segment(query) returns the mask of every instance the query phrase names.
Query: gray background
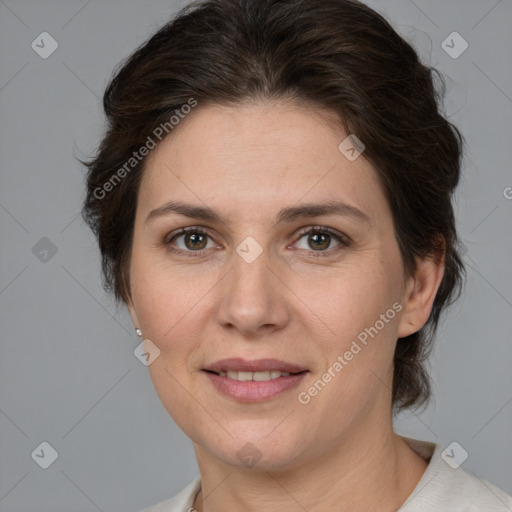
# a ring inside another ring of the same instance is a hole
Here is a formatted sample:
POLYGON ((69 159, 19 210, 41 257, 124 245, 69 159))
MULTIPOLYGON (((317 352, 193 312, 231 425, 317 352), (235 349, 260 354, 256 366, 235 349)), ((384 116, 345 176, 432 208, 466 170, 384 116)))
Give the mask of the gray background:
MULTIPOLYGON (((184 3, 167 0, 135 1, 45 1, 0 0, 0 231, 1 235, 0 284, 1 338, 0 363, 0 512, 82 511, 136 511, 173 495, 196 475, 197 468, 191 444, 164 410, 153 388, 147 368, 132 354, 138 342, 128 315, 101 289, 99 253, 93 237, 78 215, 84 195, 83 170, 76 159, 93 155, 104 129, 100 98, 115 65, 162 25, 184 3), (48 31, 60 46, 49 58, 43 59, 30 46, 41 32, 48 31), (30 455, 45 440, 58 452, 58 459, 47 469, 42 469, 30 455)), ((400 32, 417 46, 424 60, 445 72, 449 86, 445 109, 469 141, 463 178, 456 202, 459 232, 467 247, 468 281, 464 298, 454 306, 440 330, 431 363, 436 397, 426 412, 401 414, 395 426, 399 433, 448 445, 455 440, 470 454, 462 467, 512 493, 512 345, 511 341, 512 293, 512 214, 511 131, 512 127, 511 0, 435 1, 388 0, 369 3, 388 17, 400 32), (455 30, 470 44, 459 58, 451 58, 440 45, 455 30)))

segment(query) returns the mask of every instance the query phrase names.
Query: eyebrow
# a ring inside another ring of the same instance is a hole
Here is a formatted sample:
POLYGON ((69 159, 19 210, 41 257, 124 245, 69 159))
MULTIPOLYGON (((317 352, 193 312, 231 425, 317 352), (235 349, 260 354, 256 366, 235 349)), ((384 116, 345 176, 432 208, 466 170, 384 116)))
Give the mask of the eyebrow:
MULTIPOLYGON (((279 211, 276 217, 275 223, 281 223, 292 222, 301 218, 307 218, 330 215, 346 216, 371 224, 371 220, 369 216, 361 210, 353 206, 340 201, 329 201, 321 203, 308 203, 295 206, 287 207, 279 211)), ((225 223, 223 217, 216 211, 206 206, 200 206, 178 201, 171 201, 151 211, 146 218, 145 224, 149 223, 153 219, 175 213, 191 218, 216 223, 225 223)))

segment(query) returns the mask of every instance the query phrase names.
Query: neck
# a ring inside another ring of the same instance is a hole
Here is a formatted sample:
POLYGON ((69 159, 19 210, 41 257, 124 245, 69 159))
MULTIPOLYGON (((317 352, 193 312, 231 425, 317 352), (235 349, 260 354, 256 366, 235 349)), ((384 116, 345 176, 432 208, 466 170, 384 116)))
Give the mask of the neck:
POLYGON ((227 465, 199 446, 195 445, 202 481, 201 491, 194 502, 194 509, 198 512, 218 512, 226 510, 243 510, 249 512, 290 512, 300 510, 307 510, 312 512, 328 510, 349 510, 353 512, 376 510, 383 512, 396 512, 413 491, 428 466, 427 462, 413 451, 400 437, 393 432, 391 419, 379 417, 367 423, 372 427, 364 428, 360 425, 324 453, 305 456, 301 463, 287 469, 268 468, 261 470, 234 467, 227 465), (383 430, 382 426, 386 419, 390 427, 383 430))

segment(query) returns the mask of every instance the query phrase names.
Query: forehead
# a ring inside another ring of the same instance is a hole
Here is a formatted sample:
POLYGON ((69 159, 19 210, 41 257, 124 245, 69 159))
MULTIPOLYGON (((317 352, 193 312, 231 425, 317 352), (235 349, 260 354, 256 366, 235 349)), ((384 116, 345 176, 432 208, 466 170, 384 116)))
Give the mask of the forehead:
POLYGON ((362 156, 351 162, 337 149, 347 136, 331 113, 301 105, 273 102, 229 106, 213 105, 202 107, 198 105, 167 138, 151 152, 147 159, 140 191, 140 206, 145 210, 171 200, 181 199, 221 208, 226 212, 241 216, 248 208, 254 217, 254 209, 263 214, 284 205, 321 200, 343 200, 371 214, 378 215, 379 210, 386 207, 376 173, 371 164, 362 156))

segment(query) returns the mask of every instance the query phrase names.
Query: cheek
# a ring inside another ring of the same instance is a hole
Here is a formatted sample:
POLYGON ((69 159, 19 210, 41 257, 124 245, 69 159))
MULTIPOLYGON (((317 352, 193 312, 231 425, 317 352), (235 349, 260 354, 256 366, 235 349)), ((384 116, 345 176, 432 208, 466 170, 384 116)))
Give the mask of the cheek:
POLYGON ((341 431, 357 417, 364 415, 381 394, 387 394, 390 386, 389 378, 392 365, 397 325, 399 302, 398 287, 392 272, 376 265, 373 269, 352 267, 349 271, 310 288, 310 295, 303 302, 314 305, 314 310, 328 328, 323 329, 329 336, 318 337, 313 329, 308 330, 323 362, 318 371, 300 390, 310 397, 311 403, 307 406, 319 416, 328 418, 328 425, 337 425, 335 432, 341 431))
POLYGON ((144 328, 144 335, 155 341, 164 345, 174 337, 174 333, 185 327, 193 325, 190 318, 195 315, 203 303, 208 297, 208 292, 215 283, 215 277, 212 273, 191 271, 179 266, 166 264, 165 258, 155 256, 142 250, 133 254, 131 269, 131 284, 133 300, 136 308, 138 319, 144 328))
POLYGON ((207 316, 204 312, 204 308, 200 303, 200 296, 193 295, 189 300, 175 288, 173 293, 169 293, 164 290, 159 294, 157 289, 152 297, 146 296, 138 305, 144 328, 144 337, 150 339, 161 351, 160 363, 165 362, 165 367, 177 374, 185 374, 187 370, 185 364, 190 357, 199 347, 199 341, 204 330, 204 320, 207 316))
POLYGON ((313 279, 296 279, 292 287, 303 303, 304 312, 309 308, 310 314, 319 321, 331 336, 345 341, 355 338, 362 330, 373 325, 400 297, 399 293, 400 289, 396 269, 388 268, 378 264, 371 264, 367 260, 366 265, 356 265, 331 272, 313 279))
POLYGON ((313 329, 308 330, 322 355, 323 364, 308 386, 315 385, 319 378, 324 382, 328 382, 324 390, 321 382, 316 386, 323 390, 317 394, 322 396, 315 405, 320 408, 335 406, 329 416, 341 422, 348 420, 342 416, 348 411, 363 411, 377 393, 385 392, 392 365, 400 305, 400 266, 391 256, 383 263, 378 259, 367 258, 364 265, 355 265, 332 274, 329 278, 312 281, 298 291, 305 302, 322 320, 322 331, 328 334, 324 337, 318 336, 313 329))

